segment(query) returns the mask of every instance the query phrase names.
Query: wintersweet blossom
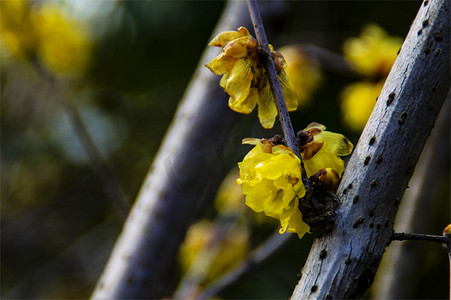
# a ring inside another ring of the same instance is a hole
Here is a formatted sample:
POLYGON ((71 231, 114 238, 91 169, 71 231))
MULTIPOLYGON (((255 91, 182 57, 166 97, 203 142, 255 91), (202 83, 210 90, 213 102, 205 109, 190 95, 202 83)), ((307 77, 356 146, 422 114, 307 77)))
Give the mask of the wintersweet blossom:
MULTIPOLYGON (((220 81, 220 84, 230 96, 228 103, 229 107, 233 110, 240 113, 248 114, 252 112, 256 105, 258 105, 258 114, 260 122, 264 128, 272 128, 276 117, 278 113, 265 69, 262 62, 257 41, 251 36, 245 27, 241 27, 236 31, 226 31, 219 34, 208 44, 212 46, 224 48, 220 54, 206 65, 214 74, 223 75, 220 81)), ((282 88, 287 107, 290 112, 297 109, 298 102, 296 93, 285 71, 286 63, 282 55, 278 52, 270 45, 271 53, 282 88)))
POLYGON ((240 176, 237 183, 242 185, 242 192, 246 196, 245 201, 246 205, 257 212, 263 212, 268 216, 279 219, 281 226, 280 233, 289 232, 296 232, 300 238, 309 230, 309 226, 303 222, 301 213, 298 207, 299 199, 305 195, 305 188, 301 178, 300 159, 294 154, 292 150, 283 145, 275 145, 267 139, 245 139, 242 143, 247 144, 255 145, 253 149, 244 157, 243 161, 238 164, 240 171, 240 176))
POLYGON ((316 123, 310 123, 305 129, 297 134, 300 141, 300 150, 306 172, 309 177, 324 169, 328 168, 333 169, 341 176, 344 170, 344 162, 341 158, 341 156, 345 156, 351 153, 353 148, 353 145, 344 135, 327 131, 324 125, 316 123))
POLYGON ((386 78, 397 57, 397 52, 400 48, 402 43, 402 39, 390 36, 381 28, 373 23, 364 27, 359 37, 355 37, 347 39, 343 46, 343 51, 344 55, 353 65, 355 71, 365 77, 365 80, 360 82, 351 84, 344 89, 341 95, 342 102, 341 107, 344 122, 352 129, 356 131, 362 130, 366 123, 374 107, 377 98, 381 91, 386 78))

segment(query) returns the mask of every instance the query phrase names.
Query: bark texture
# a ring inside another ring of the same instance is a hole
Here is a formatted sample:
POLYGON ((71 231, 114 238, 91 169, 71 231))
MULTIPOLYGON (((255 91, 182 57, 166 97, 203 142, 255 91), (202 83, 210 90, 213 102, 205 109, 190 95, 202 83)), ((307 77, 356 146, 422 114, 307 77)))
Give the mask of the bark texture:
MULTIPOLYGON (((450 146, 450 95, 448 94, 447 101, 443 106, 433 131, 420 157, 414 173, 409 183, 409 188, 405 193, 395 220, 395 228, 397 232, 405 232, 420 233, 429 232, 430 225, 439 210, 443 210, 442 202, 432 202, 433 195, 436 191, 439 179, 443 178, 449 170, 450 146)), ((372 287, 372 295, 378 299, 400 299, 415 298, 420 280, 418 273, 424 263, 427 252, 427 245, 423 243, 393 242, 388 249, 382 260, 380 269, 376 275, 375 281, 372 287)), ((441 245, 437 243, 436 248, 440 250, 441 245)), ((437 235, 441 232, 432 232, 437 235)), ((444 259, 446 254, 443 250, 444 259)))
MULTIPOLYGON (((112 252, 101 277, 92 295, 92 299, 135 299, 140 298, 153 299, 171 295, 173 267, 179 246, 187 230, 205 199, 211 199, 215 192, 222 176, 226 154, 232 144, 228 138, 237 119, 237 114, 231 111, 227 105, 228 96, 219 85, 219 76, 212 74, 204 65, 220 53, 220 48, 208 47, 203 56, 156 157, 144 181, 138 196, 112 252)), ((250 21, 244 1, 230 1, 227 6, 213 36, 224 30, 235 30, 240 26, 249 26, 250 21)), ((265 15, 275 15, 281 12, 279 3, 268 3, 265 15)))
POLYGON ((292 295, 292 299, 327 299, 359 298, 371 285, 385 249, 390 242, 395 215, 404 191, 412 174, 419 156, 450 88, 450 21, 449 0, 426 0, 422 4, 385 84, 374 109, 349 162, 337 193, 342 202, 337 214, 337 229, 329 236, 316 239, 302 272, 302 276, 292 295))

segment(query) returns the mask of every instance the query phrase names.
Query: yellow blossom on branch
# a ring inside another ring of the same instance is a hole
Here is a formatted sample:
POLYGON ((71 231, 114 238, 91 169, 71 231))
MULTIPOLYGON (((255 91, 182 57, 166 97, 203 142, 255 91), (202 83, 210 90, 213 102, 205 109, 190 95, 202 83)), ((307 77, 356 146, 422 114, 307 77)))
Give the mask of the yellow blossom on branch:
POLYGON ((242 143, 255 145, 253 149, 244 157, 243 161, 238 164, 240 171, 240 177, 236 182, 242 185, 242 192, 246 195, 245 204, 257 212, 263 212, 268 216, 279 219, 281 224, 280 233, 289 232, 296 232, 300 238, 309 230, 309 226, 303 222, 301 213, 298 207, 299 199, 305 195, 305 188, 301 178, 300 159, 294 154, 292 150, 283 145, 275 145, 267 139, 245 139, 242 143))
POLYGON ((305 129, 297 134, 300 140, 300 150, 306 172, 309 177, 326 168, 334 169, 338 174, 340 178, 344 170, 344 162, 341 158, 341 156, 345 156, 351 153, 353 148, 353 145, 344 135, 327 131, 325 126, 317 123, 310 123, 305 129))
MULTIPOLYGON (((220 84, 230 96, 228 103, 229 107, 233 110, 240 113, 248 114, 252 112, 256 105, 258 105, 258 114, 260 122, 264 128, 272 128, 276 117, 278 113, 267 75, 260 56, 257 41, 251 36, 246 28, 241 27, 236 31, 228 31, 218 34, 208 45, 213 46, 222 47, 223 49, 220 55, 215 58, 206 65, 214 74, 223 75, 221 79, 220 84)), ((278 52, 270 45, 271 53, 282 88, 288 110, 291 111, 296 110, 298 103, 296 93, 285 71, 286 63, 282 55, 278 52)))

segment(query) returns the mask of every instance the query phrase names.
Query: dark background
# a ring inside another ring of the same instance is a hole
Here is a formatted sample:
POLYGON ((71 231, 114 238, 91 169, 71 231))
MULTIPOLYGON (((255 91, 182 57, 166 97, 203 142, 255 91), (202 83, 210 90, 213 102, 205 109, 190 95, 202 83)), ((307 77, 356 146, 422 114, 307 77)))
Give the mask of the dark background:
MULTIPOLYGON (((2 56, 1 81, 1 164, 1 298, 85 298, 89 296, 104 265, 122 224, 111 201, 104 194, 98 175, 86 158, 47 82, 27 61, 2 56)), ((94 33, 90 65, 84 73, 63 83, 71 99, 78 108, 130 202, 134 199, 205 47, 224 6, 221 1, 115 1, 107 7, 100 5, 91 17, 82 19, 94 33)), ((358 35, 365 24, 373 21, 394 36, 405 37, 421 3, 416 1, 296 1, 287 3, 289 13, 287 17, 265 25, 269 39, 275 48, 294 43, 313 44, 340 54, 345 38, 358 35), (273 39, 272 32, 283 32, 273 39)), ((293 239, 268 262, 241 280, 221 296, 225 298, 289 298, 296 282, 296 277, 307 255, 313 237, 308 236, 301 240, 293 239)), ((311 105, 292 114, 294 126, 298 131, 313 121, 324 124, 332 131, 344 133, 356 144, 360 133, 348 131, 341 120, 339 94, 343 87, 356 79, 324 69, 324 79, 321 87, 314 93, 311 105)), ((423 268, 416 273, 417 298, 444 298, 448 296, 448 270, 446 256, 439 245, 429 245, 423 268)), ((430 203, 435 207, 436 221, 423 231, 438 235, 449 220, 449 171, 444 178, 437 178, 439 187, 430 203)), ((254 227, 252 243, 256 244, 269 234, 277 225, 254 227)), ((243 135, 247 132, 269 137, 277 128, 271 131, 243 128, 243 135)), ((237 144, 236 162, 240 161, 247 150, 237 144)), ((259 127, 249 121, 242 126, 259 127)), ((63 1, 57 3, 64 8, 68 4, 63 1)), ((255 110, 251 120, 256 123, 255 110)))

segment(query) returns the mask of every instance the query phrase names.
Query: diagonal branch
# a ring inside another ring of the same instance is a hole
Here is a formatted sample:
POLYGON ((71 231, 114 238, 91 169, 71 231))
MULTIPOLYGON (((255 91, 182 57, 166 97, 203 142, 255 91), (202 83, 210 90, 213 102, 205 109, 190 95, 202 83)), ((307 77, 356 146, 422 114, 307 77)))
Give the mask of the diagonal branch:
POLYGON ((299 150, 298 143, 296 140, 295 134, 287 108, 279 79, 275 67, 274 61, 272 60, 271 53, 258 6, 256 0, 247 0, 249 12, 253 25, 255 33, 259 46, 263 51, 265 55, 265 68, 268 75, 268 78, 275 101, 276 106, 278 111, 279 119, 285 139, 287 142, 288 147, 292 149, 294 153, 298 156, 301 162, 302 180, 307 191, 309 189, 310 185, 299 150))
POLYGON ((337 228, 332 235, 316 239, 303 270, 303 275, 294 291, 292 299, 323 298, 339 299, 361 297, 371 284, 385 249, 390 242, 394 218, 403 193, 415 167, 416 163, 450 87, 450 35, 449 0, 426 0, 422 4, 384 86, 371 116, 349 162, 337 193, 343 203, 337 213, 337 228))

